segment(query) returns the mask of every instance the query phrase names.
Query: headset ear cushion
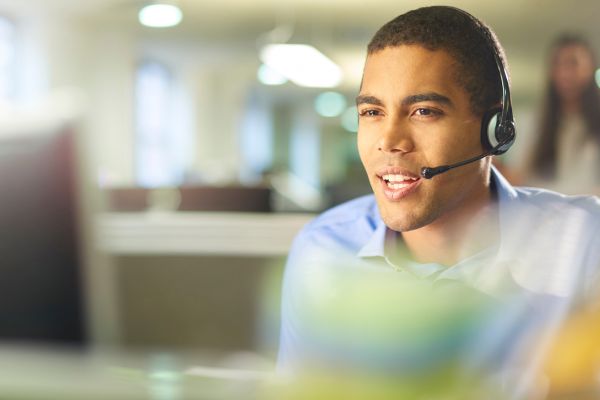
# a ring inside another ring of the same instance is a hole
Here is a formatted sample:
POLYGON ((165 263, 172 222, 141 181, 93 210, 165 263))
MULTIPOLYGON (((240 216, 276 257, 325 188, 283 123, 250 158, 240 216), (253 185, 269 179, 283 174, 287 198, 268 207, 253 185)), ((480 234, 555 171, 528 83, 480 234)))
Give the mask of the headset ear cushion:
POLYGON ((502 112, 501 108, 492 108, 483 115, 481 127, 481 141, 484 151, 492 151, 501 141, 497 134, 497 128, 499 124, 502 112))
POLYGON ((483 148, 495 155, 499 155, 504 153, 511 147, 515 140, 515 125, 511 116, 506 121, 501 121, 502 109, 500 108, 493 108, 484 114, 482 119, 481 134, 481 140, 483 148))

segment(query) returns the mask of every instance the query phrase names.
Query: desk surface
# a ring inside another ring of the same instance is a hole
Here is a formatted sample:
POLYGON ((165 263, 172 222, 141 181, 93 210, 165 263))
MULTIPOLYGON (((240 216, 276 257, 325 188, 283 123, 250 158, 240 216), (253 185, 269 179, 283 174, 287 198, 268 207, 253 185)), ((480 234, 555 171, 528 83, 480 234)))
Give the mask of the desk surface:
MULTIPOLYGON (((273 364, 257 355, 253 355, 251 366, 235 365, 235 356, 239 359, 245 355, 228 354, 218 358, 210 353, 193 352, 179 353, 163 351, 159 353, 128 352, 124 349, 116 349, 110 353, 97 351, 78 352, 68 349, 33 346, 29 347, 0 343, 0 367, 3 372, 0 376, 0 399, 38 400, 42 399, 85 400, 121 399, 128 400, 155 399, 223 399, 256 398, 255 394, 262 383, 272 376, 273 364)), ((252 359, 245 354, 246 365, 252 359)))

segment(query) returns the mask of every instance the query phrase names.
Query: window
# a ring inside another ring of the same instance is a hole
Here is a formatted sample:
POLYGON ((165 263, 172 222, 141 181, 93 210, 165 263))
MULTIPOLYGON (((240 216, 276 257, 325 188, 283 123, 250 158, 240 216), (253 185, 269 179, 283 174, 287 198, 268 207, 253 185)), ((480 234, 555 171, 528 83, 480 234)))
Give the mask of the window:
POLYGON ((15 92, 16 53, 16 47, 15 43, 16 39, 16 29, 14 23, 8 18, 0 16, 0 101, 14 100, 15 92))
POLYGON ((252 93, 248 98, 241 127, 240 147, 243 163, 240 170, 240 180, 245 183, 253 183, 260 182, 263 174, 271 168, 273 163, 273 149, 274 143, 273 133, 272 114, 268 100, 256 93, 252 93))
POLYGON ((181 181, 181 172, 172 162, 169 139, 169 134, 172 98, 173 77, 167 67, 157 62, 143 62, 137 70, 135 94, 135 122, 136 126, 135 163, 137 184, 146 187, 154 187, 174 185, 181 181))

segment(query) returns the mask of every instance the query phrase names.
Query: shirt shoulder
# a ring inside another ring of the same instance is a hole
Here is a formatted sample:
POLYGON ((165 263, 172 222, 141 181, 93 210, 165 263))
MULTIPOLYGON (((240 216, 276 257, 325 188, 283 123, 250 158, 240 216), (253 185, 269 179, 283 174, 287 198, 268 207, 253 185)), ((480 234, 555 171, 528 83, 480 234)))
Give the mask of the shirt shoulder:
POLYGON ((516 187, 515 190, 518 194, 519 199, 529 203, 538 207, 542 207, 548 209, 559 208, 563 209, 580 210, 585 211, 600 218, 600 198, 589 195, 568 195, 545 189, 529 187, 516 187))
MULTIPOLYGON (((303 357, 306 338, 303 333, 307 323, 303 318, 307 305, 317 295, 314 290, 330 280, 336 281, 337 277, 346 275, 347 267, 351 264, 355 254, 372 235, 380 220, 375 200, 373 195, 367 195, 341 204, 322 213, 304 227, 295 238, 288 256, 284 274, 282 290, 280 344, 278 358, 278 369, 282 371, 293 370, 295 362, 303 357)), ((327 284, 327 291, 332 290, 332 285, 327 284)))
POLYGON ((544 189, 522 187, 515 189, 515 201, 510 201, 510 208, 505 208, 504 217, 509 220, 503 239, 509 245, 505 247, 523 263, 513 265, 513 273, 521 277, 520 281, 536 287, 552 288, 551 293, 580 293, 582 285, 586 285, 594 275, 600 277, 600 198, 592 196, 571 196, 544 189), (533 268, 523 268, 523 265, 531 265, 533 268))
POLYGON ((600 232, 600 198, 595 196, 577 195, 567 195, 544 189, 521 187, 516 189, 517 199, 514 218, 523 217, 520 222, 537 220, 537 224, 550 225, 554 226, 555 240, 565 235, 573 236, 573 227, 577 227, 576 231, 580 233, 579 239, 582 246, 587 242, 600 243, 600 235, 595 234, 600 232), (526 214, 533 217, 533 219, 527 218, 526 214))
POLYGON ((368 219, 376 224, 378 217, 378 213, 374 195, 365 195, 338 205, 324 212, 308 225, 313 229, 318 229, 322 227, 334 228, 338 226, 344 226, 355 223, 360 220, 368 219))
POLYGON ((334 207, 322 213, 304 227, 295 238, 292 248, 292 254, 302 252, 308 248, 320 248, 328 251, 339 249, 350 252, 357 252, 371 236, 381 221, 375 199, 373 195, 365 195, 334 207))

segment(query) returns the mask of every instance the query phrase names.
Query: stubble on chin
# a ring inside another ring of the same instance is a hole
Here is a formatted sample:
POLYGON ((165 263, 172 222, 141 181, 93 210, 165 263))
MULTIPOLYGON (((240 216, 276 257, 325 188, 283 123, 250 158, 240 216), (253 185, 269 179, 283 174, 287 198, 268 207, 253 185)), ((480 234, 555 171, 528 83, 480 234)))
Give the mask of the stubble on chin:
POLYGON ((440 212, 437 208, 433 207, 426 209, 407 210, 387 205, 380 205, 380 214, 387 227, 398 232, 406 232, 422 228, 434 222, 440 216, 440 212))

